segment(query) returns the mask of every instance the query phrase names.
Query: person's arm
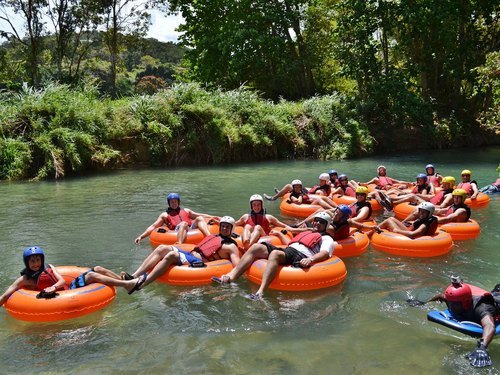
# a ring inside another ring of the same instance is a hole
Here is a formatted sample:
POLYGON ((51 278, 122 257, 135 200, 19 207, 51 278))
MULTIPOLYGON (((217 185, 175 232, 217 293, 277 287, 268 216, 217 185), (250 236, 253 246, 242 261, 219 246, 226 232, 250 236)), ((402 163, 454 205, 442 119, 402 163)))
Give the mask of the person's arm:
POLYGON ((348 221, 350 225, 351 226, 361 230, 364 229, 368 229, 372 230, 376 228, 376 225, 370 225, 359 222, 354 219, 348 219, 348 221))
MULTIPOLYGON (((438 216, 438 222, 439 224, 443 224, 456 221, 456 220, 458 217, 466 212, 465 209, 461 208, 459 209, 447 216, 438 216)), ((438 211, 446 211, 449 209, 442 209, 438 211)), ((436 212, 435 215, 437 215, 436 212)))
POLYGON ((367 186, 371 184, 378 184, 379 180, 378 177, 375 177, 370 180, 371 181, 366 182, 362 183, 364 182, 359 183, 360 186, 367 186))
POLYGON ((154 230, 155 229, 162 226, 164 222, 164 217, 165 213, 162 213, 153 224, 152 224, 140 235, 136 238, 134 242, 138 245, 142 239, 150 235, 154 230))
POLYGON ((326 236, 322 236, 322 240, 319 252, 308 258, 301 259, 300 263, 301 267, 305 267, 306 268, 310 267, 314 264, 329 259, 333 253, 334 243, 333 238, 326 236))
POLYGON ((202 217, 209 220, 213 218, 213 215, 209 215, 207 214, 194 212, 193 210, 185 208, 184 210, 187 212, 190 218, 191 219, 195 219, 198 217, 202 217))
POLYGON ((291 239, 290 237, 278 230, 272 230, 271 229, 270 234, 275 236, 279 238, 281 240, 282 244, 287 245, 290 243, 291 239))
POLYGON ((17 279, 14 282, 0 297, 0 306, 2 306, 13 293, 24 286, 24 277, 22 276, 17 279))
POLYGON ((473 194, 471 195, 471 199, 474 200, 476 199, 478 194, 479 194, 479 191, 476 183, 472 182, 471 185, 471 186, 473 190, 473 194))
POLYGON ((416 230, 411 231, 409 230, 404 230, 397 228, 393 229, 393 232, 396 233, 401 234, 410 238, 415 238, 419 237, 423 235, 427 229, 427 226, 423 224, 419 226, 420 227, 416 230))
POLYGON ((48 266, 52 269, 53 273, 57 280, 56 283, 51 286, 44 289, 44 292, 49 293, 56 291, 58 289, 63 287, 66 283, 65 279, 63 278, 53 266, 49 264, 48 266))
POLYGON ((453 198, 452 194, 446 194, 444 199, 442 203, 437 207, 441 208, 445 208, 449 207, 452 203, 453 202, 453 198))
POLYGON ((248 219, 248 214, 246 214, 242 215, 235 223, 234 226, 243 226, 246 222, 248 219))
POLYGON ((266 216, 270 224, 274 226, 277 226, 285 228, 286 230, 290 230, 293 228, 290 228, 287 224, 282 222, 272 215, 267 214, 266 216))
POLYGON ((444 302, 446 301, 445 297, 443 293, 439 293, 428 299, 427 303, 428 302, 434 302, 432 301, 444 302))

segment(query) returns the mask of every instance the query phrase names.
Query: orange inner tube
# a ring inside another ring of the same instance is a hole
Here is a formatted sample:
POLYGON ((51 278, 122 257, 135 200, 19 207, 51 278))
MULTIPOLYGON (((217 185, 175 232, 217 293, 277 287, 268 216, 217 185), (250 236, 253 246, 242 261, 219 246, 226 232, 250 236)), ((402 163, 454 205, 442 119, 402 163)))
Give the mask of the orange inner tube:
MULTIPOLYGON (((355 204, 358 200, 354 197, 349 196, 345 195, 336 195, 338 194, 334 195, 332 199, 335 203, 340 204, 345 204, 350 206, 355 204)), ((372 209, 374 211, 382 210, 381 206, 376 199, 367 199, 368 202, 371 203, 372 209)))
MULTIPOLYGON (((93 312, 103 308, 112 302, 116 294, 115 288, 98 283, 94 283, 84 287, 71 290, 58 291, 58 296, 51 299, 37 299, 36 295, 40 292, 26 289, 20 289, 13 293, 4 305, 6 310, 10 315, 19 320, 35 322, 50 322, 76 318, 93 312)), ((70 266, 55 267, 66 281, 68 285, 73 279, 89 269, 89 268, 70 266)))
POLYGON ((490 199, 489 195, 481 192, 480 191, 475 200, 468 198, 465 201, 465 205, 466 203, 469 207, 474 208, 483 207, 488 205, 490 201, 490 199))
MULTIPOLYGON (((289 266, 280 266, 275 278, 270 285, 269 288, 277 290, 290 291, 302 291, 326 288, 340 283, 347 277, 347 270, 343 261, 336 256, 332 256, 332 258, 316 264, 309 268, 296 268, 289 266)), ((263 272, 268 261, 264 259, 257 259, 246 273, 247 278, 252 282, 260 285, 262 278, 263 272)))
MULTIPOLYGON (((172 266, 162 275, 156 280, 173 285, 189 286, 192 285, 202 285, 211 283, 211 280, 213 276, 219 277, 231 271, 233 266, 229 259, 215 260, 217 261, 206 262, 206 267, 198 268, 194 268, 188 265, 177 266, 172 266)), ((184 244, 175 246, 184 251, 193 251, 194 245, 190 244, 184 244)))
POLYGON ((306 218, 315 212, 319 209, 321 209, 321 207, 317 205, 305 204, 301 204, 289 203, 287 202, 289 194, 286 194, 283 198, 280 204, 280 210, 281 214, 286 216, 298 218, 306 218))
POLYGON ((414 211, 417 209, 417 205, 413 205, 408 202, 404 202, 394 206, 393 210, 396 217, 397 218, 403 220, 414 211))
POLYGON ((391 254, 412 257, 434 257, 446 254, 450 251, 453 245, 453 240, 449 233, 441 231, 436 232, 433 236, 425 236, 413 239, 405 236, 384 230, 382 233, 374 233, 371 239, 372 246, 376 249, 391 254))
POLYGON ((444 224, 439 226, 439 230, 440 229, 450 234, 453 240, 464 240, 476 238, 480 235, 480 227, 478 223, 474 220, 470 220, 467 222, 453 222, 444 224))
POLYGON ((363 254, 367 249, 369 245, 369 240, 368 236, 364 233, 357 231, 345 239, 338 241, 336 241, 334 249, 334 254, 341 258, 357 256, 363 254))

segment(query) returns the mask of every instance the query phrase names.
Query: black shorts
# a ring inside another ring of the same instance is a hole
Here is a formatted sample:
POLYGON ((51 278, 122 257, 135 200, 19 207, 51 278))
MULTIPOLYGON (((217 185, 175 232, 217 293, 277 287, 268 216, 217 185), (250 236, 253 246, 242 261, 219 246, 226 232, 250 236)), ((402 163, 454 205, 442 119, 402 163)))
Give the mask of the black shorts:
POLYGON ((266 242, 262 243, 265 245, 267 249, 269 254, 274 250, 279 250, 284 252, 286 257, 284 266, 285 265, 295 265, 300 262, 301 259, 307 258, 308 257, 292 247, 283 248, 275 246, 266 242))

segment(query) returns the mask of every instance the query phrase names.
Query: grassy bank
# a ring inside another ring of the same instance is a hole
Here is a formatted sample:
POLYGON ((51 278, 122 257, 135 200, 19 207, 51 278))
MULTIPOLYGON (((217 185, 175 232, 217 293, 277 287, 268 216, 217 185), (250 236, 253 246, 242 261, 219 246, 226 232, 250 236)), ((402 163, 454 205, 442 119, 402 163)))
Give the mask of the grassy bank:
POLYGON ((303 157, 328 158, 342 158, 360 155, 372 151, 372 140, 367 129, 359 123, 347 108, 345 98, 339 95, 320 97, 300 102, 282 102, 274 104, 245 89, 230 91, 207 91, 194 84, 182 84, 150 96, 141 96, 117 100, 99 99, 96 88, 88 87, 76 90, 60 85, 52 85, 41 91, 27 90, 15 96, 4 97, 0 105, 1 136, 0 141, 0 179, 31 179, 58 178, 78 171, 144 162, 154 165, 210 164, 215 163, 303 157))
MULTIPOLYGON (((80 171, 138 164, 157 166, 201 165, 218 163, 290 158, 316 158, 325 159, 346 158, 368 154, 373 151, 376 142, 353 100, 339 94, 319 97, 297 102, 283 101, 276 103, 261 99, 257 94, 245 89, 229 91, 208 91, 195 84, 180 84, 151 96, 137 96, 117 100, 101 99, 95 86, 72 89, 63 85, 51 85, 40 91, 27 89, 16 95, 4 95, 0 103, 0 179, 34 179, 57 178, 80 171)), ((427 136, 429 140, 442 139, 442 127, 405 130, 407 135, 427 136)))

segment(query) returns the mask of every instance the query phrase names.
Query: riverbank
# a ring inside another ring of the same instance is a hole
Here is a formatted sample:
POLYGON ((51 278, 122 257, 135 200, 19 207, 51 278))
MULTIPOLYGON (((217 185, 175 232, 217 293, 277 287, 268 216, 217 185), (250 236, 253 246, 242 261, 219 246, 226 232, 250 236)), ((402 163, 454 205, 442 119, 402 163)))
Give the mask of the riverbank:
POLYGON ((500 144, 500 137, 477 126, 464 127, 448 120, 441 122, 426 121, 400 127, 395 123, 382 127, 369 121, 352 98, 339 94, 317 97, 297 102, 281 101, 276 103, 260 98, 256 93, 243 88, 231 91, 208 91, 196 84, 180 84, 151 96, 139 96, 113 100, 100 98, 95 87, 72 89, 62 85, 51 85, 40 91, 28 89, 18 95, 4 97, 0 104, 0 179, 31 179, 60 178, 66 175, 83 173, 87 171, 144 166, 178 166, 309 158, 326 160, 350 158, 369 155, 377 151, 391 151, 430 148, 447 148, 452 146, 500 144))

